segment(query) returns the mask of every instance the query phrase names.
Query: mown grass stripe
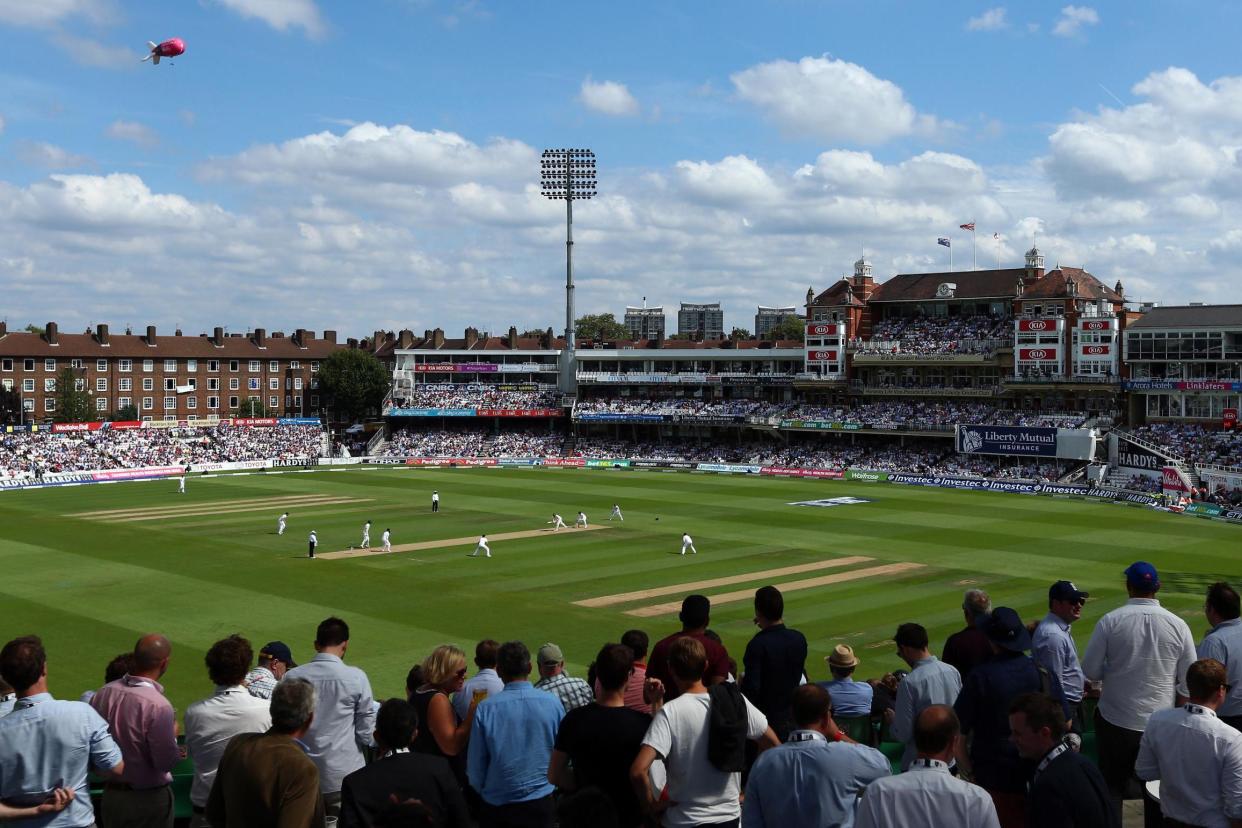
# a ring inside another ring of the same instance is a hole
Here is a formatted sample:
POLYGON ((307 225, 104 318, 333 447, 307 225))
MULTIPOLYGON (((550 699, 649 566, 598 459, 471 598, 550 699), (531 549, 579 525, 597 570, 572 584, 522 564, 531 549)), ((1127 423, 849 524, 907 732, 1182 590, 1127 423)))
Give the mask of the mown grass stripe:
MULTIPOLYGON (((275 508, 268 504, 227 508, 222 508, 208 504, 193 509, 166 513, 148 514, 116 518, 105 518, 95 519, 99 522, 112 524, 174 519, 184 517, 212 516, 223 514, 245 513, 271 510, 275 508)), ((323 497, 317 499, 300 501, 295 504, 278 504, 277 508, 283 505, 295 506, 301 509, 309 509, 317 506, 359 503, 366 501, 350 497, 323 497)))

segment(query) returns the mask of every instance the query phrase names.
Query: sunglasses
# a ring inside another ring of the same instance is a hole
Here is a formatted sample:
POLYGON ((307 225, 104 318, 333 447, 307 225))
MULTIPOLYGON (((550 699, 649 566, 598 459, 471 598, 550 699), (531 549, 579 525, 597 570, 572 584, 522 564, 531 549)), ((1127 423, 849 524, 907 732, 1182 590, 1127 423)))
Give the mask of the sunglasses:
POLYGON ((468 668, 462 668, 457 670, 455 674, 458 677, 465 677, 468 672, 468 668))

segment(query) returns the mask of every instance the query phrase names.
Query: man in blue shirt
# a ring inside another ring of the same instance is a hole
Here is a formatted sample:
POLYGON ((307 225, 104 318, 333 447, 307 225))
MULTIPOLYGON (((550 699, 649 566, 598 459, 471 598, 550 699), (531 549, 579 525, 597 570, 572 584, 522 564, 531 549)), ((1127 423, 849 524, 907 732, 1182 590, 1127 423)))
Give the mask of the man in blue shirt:
POLYGON ((1047 671, 1050 678, 1053 695, 1063 700, 1075 732, 1082 733, 1084 728, 1081 712, 1081 704, 1084 692, 1085 678, 1070 630, 1072 624, 1081 618, 1082 608, 1089 594, 1080 590, 1070 581, 1058 581, 1049 588, 1049 612, 1037 627, 1032 638, 1032 655, 1037 665, 1047 671))
POLYGON ((521 641, 511 641, 501 645, 497 655, 497 670, 505 685, 503 692, 487 699, 477 707, 467 751, 468 782, 484 799, 480 821, 482 826, 552 826, 554 814, 552 795, 554 787, 547 779, 548 767, 560 723, 565 714, 563 705, 555 695, 533 688, 529 680, 532 667, 529 649, 521 641))
POLYGON ((835 647, 832 653, 825 660, 833 677, 831 681, 817 683, 831 695, 834 715, 840 717, 870 716, 874 692, 870 684, 854 680, 852 676, 860 662, 850 645, 840 644, 835 647))
POLYGON ((13 711, 0 721, 0 799, 16 807, 35 805, 51 796, 58 787, 74 791, 74 799, 63 811, 29 818, 21 824, 39 828, 85 828, 95 823, 87 782, 88 764, 93 766, 108 780, 119 780, 124 768, 120 749, 110 736, 106 721, 86 703, 56 700, 48 693, 46 654, 39 638, 28 635, 8 642, 0 652, 0 674, 14 688, 17 698, 13 711))
POLYGON ((796 825, 852 827, 859 793, 870 783, 891 773, 890 763, 880 751, 856 743, 838 729, 832 717, 835 701, 820 685, 808 685, 798 688, 793 697, 792 713, 796 726, 784 744, 760 754, 749 775, 742 814, 742 828, 788 828, 796 825))
POLYGON ((1198 659, 1212 658, 1225 665, 1230 689, 1226 698, 1217 711, 1218 719, 1236 729, 1242 730, 1242 627, 1240 599, 1238 593, 1225 582, 1216 582, 1209 588, 1205 605, 1205 615, 1212 628, 1196 649, 1198 659))

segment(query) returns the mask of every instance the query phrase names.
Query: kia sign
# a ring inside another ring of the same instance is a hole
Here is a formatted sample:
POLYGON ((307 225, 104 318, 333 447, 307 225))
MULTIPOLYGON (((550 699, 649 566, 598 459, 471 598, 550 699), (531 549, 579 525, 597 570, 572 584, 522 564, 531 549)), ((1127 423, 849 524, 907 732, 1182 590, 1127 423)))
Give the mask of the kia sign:
POLYGON ((837 335, 838 324, 816 323, 817 324, 810 324, 806 326, 806 336, 828 336, 837 335))
POLYGON ((1057 320, 1044 320, 1019 320, 1018 325, 1018 330, 1022 332, 1035 332, 1056 331, 1058 323, 1057 320))
POLYGON ((1108 345, 1100 345, 1082 345, 1082 354, 1085 356, 1100 356, 1109 355, 1111 351, 1111 347, 1108 345))
POLYGON ((1081 325, 1081 329, 1087 331, 1091 331, 1110 330, 1113 325, 1113 320, 1084 320, 1081 325))
POLYGON ((1056 361, 1058 358, 1057 348, 1021 348, 1019 351, 1019 359, 1023 361, 1056 361))
POLYGON ((837 360, 837 351, 833 350, 814 350, 809 352, 808 360, 815 362, 829 362, 837 360))

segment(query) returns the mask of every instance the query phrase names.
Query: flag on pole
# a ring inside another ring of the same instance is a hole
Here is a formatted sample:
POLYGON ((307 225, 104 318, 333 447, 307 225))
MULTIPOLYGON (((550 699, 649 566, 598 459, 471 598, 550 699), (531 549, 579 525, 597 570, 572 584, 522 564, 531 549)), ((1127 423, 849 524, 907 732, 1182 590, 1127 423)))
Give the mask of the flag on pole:
POLYGON ((960 229, 967 230, 973 232, 975 231, 975 222, 968 223, 959 225, 960 229))
POLYGON ((949 238, 943 237, 939 237, 937 241, 939 245, 951 248, 951 242, 949 238))
POLYGON ((993 237, 994 239, 999 241, 999 235, 998 233, 994 233, 993 237))

